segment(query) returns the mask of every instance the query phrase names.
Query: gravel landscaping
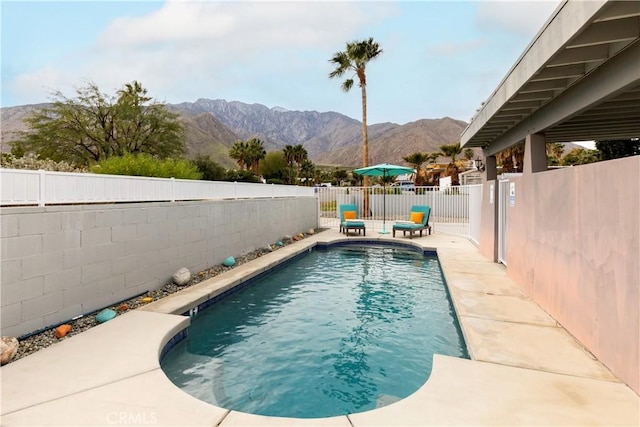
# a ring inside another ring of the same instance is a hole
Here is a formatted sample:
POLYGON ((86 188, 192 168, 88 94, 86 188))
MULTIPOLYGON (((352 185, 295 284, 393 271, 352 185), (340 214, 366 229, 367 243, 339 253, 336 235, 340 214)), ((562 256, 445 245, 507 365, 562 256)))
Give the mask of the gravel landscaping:
MULTIPOLYGON (((243 255, 234 257, 236 262, 235 266, 229 267, 219 264, 194 274, 188 284, 184 286, 178 286, 171 282, 167 283, 161 287, 125 301, 122 301, 105 308, 109 308, 115 311, 118 315, 155 301, 232 269, 236 266, 249 262, 259 257, 293 243, 297 240, 284 237, 281 246, 271 243, 270 248, 264 247, 243 255), (144 297, 150 297, 153 301, 141 302, 144 297)), ((18 350, 12 361, 22 358, 68 338, 81 333, 97 325, 96 316, 102 309, 63 323, 71 325, 71 331, 64 337, 59 339, 55 336, 54 327, 19 340, 18 350)), ((311 236, 305 233, 294 237, 299 239, 311 236)), ((315 230, 316 233, 323 230, 315 230)))

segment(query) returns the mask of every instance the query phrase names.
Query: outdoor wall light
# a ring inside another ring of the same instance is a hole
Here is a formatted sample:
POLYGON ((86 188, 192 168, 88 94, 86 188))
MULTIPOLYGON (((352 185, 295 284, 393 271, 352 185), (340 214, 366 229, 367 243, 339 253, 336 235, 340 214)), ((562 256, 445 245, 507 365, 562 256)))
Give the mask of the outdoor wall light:
POLYGON ((474 161, 476 169, 479 171, 484 171, 484 165, 481 159, 480 158, 476 158, 474 161))

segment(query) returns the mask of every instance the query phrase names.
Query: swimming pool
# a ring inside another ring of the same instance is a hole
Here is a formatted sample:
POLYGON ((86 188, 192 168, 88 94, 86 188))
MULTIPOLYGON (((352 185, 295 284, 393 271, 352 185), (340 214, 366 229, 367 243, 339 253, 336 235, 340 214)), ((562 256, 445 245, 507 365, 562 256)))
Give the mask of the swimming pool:
POLYGON ((436 257, 399 247, 348 245, 315 250, 264 276, 251 285, 221 300, 192 319, 187 338, 175 345, 161 361, 162 369, 175 384, 195 397, 224 408, 262 415, 303 418, 327 417, 365 411, 391 403, 411 394, 424 384, 430 374, 433 353, 469 357, 436 257))

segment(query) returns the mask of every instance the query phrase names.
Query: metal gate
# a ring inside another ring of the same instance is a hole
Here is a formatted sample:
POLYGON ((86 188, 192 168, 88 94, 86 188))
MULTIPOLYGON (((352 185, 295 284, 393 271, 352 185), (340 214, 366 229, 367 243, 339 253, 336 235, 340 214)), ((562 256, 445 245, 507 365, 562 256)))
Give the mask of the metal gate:
POLYGON ((507 207, 509 203, 509 180, 499 180, 498 207, 498 261, 507 266, 507 236, 508 214, 507 216, 508 209, 507 207))

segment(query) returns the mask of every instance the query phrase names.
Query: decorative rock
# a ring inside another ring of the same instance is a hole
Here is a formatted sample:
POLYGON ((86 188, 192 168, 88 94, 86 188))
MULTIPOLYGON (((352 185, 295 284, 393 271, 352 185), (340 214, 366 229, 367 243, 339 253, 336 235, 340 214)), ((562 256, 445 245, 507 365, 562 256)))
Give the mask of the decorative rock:
POLYGON ((15 356, 17 352, 19 344, 17 338, 8 336, 3 336, 0 341, 0 364, 3 365, 7 363, 12 360, 15 356))
POLYGON ((299 236, 293 236, 292 240, 295 241, 296 241, 300 240, 299 236))
POLYGON ((264 251, 269 252, 271 252, 273 250, 271 246, 272 245, 267 245, 264 249, 264 251))
POLYGON ((277 246, 281 247, 283 246, 283 242, 281 241, 277 241, 276 244, 277 246))
POLYGON ((141 299, 140 302, 144 303, 148 303, 153 301, 153 298, 151 297, 145 297, 141 299))
POLYGON ((307 232, 307 234, 311 235, 315 234, 315 230, 312 228, 310 228, 307 232))
POLYGON ((302 239, 303 237, 304 239, 304 234, 303 233, 299 233, 298 236, 298 237, 302 239))
POLYGON ((115 318, 117 313, 113 310, 109 309, 103 309, 96 317, 96 321, 99 323, 103 323, 114 318, 114 316, 115 318))
POLYGON ((63 324, 55 328, 55 337, 59 339, 64 337, 70 332, 72 328, 71 325, 67 324, 63 324))
POLYGON ((120 311, 125 311, 129 309, 129 308, 128 304, 125 303, 118 306, 117 310, 120 311))
POLYGON ((234 266, 236 262, 234 258, 235 257, 229 256, 223 261, 223 265, 229 267, 234 266))
POLYGON ((292 236, 290 235, 285 235, 282 240, 285 241, 290 241, 292 240, 292 236))
POLYGON ((188 284, 191 279, 191 274, 189 270, 185 267, 183 267, 176 271, 172 277, 173 283, 174 283, 178 286, 184 286, 188 284))

